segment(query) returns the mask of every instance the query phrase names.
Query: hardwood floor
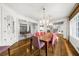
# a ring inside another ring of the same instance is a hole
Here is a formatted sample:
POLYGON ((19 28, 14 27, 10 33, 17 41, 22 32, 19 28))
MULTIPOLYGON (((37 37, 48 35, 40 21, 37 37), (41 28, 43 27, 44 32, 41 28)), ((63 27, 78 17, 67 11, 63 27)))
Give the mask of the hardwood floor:
MULTIPOLYGON (((32 51, 30 51, 30 40, 28 39, 24 39, 26 40, 22 40, 18 42, 17 42, 13 45, 10 47, 10 55, 12 56, 45 56, 46 55, 45 52, 45 47, 42 48, 40 52, 41 52, 40 55, 39 54, 39 50, 33 46, 32 47, 32 51)), ((79 55, 75 50, 71 44, 65 39, 61 37, 60 36, 59 40, 58 40, 56 45, 53 49, 53 51, 51 46, 48 47, 48 56, 78 56, 79 55)), ((6 55, 7 57, 7 52, 6 54, 7 51, 4 52, 0 54, 1 55, 5 56, 6 55)))

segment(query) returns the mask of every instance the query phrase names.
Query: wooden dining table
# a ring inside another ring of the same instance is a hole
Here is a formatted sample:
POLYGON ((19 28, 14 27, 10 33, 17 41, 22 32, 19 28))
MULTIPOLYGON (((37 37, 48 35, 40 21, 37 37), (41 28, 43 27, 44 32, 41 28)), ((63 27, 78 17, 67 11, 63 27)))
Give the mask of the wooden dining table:
POLYGON ((40 40, 41 41, 45 42, 45 48, 46 52, 45 50, 46 53, 46 57, 48 53, 48 49, 49 41, 51 41, 52 33, 46 33, 46 34, 38 37, 40 40))
MULTIPOLYGON (((46 34, 39 36, 37 36, 39 40, 45 43, 45 51, 47 57, 48 51, 48 47, 50 39, 51 41, 52 33, 46 33, 46 34)), ((32 54, 32 38, 31 36, 30 43, 30 50, 32 54)))

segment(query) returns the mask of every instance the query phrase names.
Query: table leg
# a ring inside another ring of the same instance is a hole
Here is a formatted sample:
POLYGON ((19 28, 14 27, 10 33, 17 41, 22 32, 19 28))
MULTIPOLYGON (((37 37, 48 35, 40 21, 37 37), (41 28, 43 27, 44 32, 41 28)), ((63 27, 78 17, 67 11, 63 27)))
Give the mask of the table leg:
POLYGON ((48 53, 47 50, 47 42, 45 42, 45 43, 46 55, 46 57, 48 53))
POLYGON ((8 48, 8 54, 10 57, 10 48, 8 48))
POLYGON ((30 40, 30 51, 32 54, 32 37, 30 40))

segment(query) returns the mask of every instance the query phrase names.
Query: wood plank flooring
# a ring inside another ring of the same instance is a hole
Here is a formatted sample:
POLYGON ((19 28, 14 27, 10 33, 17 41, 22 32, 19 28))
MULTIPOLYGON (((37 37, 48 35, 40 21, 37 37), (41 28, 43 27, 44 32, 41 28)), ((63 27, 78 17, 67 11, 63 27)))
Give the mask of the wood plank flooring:
MULTIPOLYGON (((46 55, 45 52, 45 47, 42 48, 40 52, 40 53, 39 55, 39 50, 33 46, 32 47, 32 51, 30 51, 30 40, 28 39, 24 39, 26 40, 22 40, 18 42, 17 42, 13 45, 10 47, 10 52, 11 56, 45 56, 46 55)), ((53 49, 52 51, 52 46, 49 46, 48 51, 48 56, 78 56, 79 55, 68 41, 62 37, 59 37, 59 40, 58 40, 56 45, 53 49)), ((7 53, 6 55, 4 51, 1 55, 0 53, 0 55, 7 56, 7 53)))

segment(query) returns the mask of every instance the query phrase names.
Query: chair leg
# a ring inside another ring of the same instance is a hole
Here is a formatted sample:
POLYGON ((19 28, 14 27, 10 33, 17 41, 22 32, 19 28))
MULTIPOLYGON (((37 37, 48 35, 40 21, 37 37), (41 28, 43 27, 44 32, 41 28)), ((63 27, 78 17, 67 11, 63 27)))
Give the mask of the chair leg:
POLYGON ((54 47, 56 47, 57 42, 56 40, 54 47))
POLYGON ((32 37, 30 40, 30 52, 32 55, 32 37))
POLYGON ((41 54, 41 49, 39 49, 39 56, 41 55, 40 52, 41 54))
POLYGON ((52 54, 54 51, 54 46, 52 46, 52 54))
POLYGON ((57 42, 55 42, 55 43, 52 47, 52 52, 54 52, 54 48, 56 47, 57 42))

